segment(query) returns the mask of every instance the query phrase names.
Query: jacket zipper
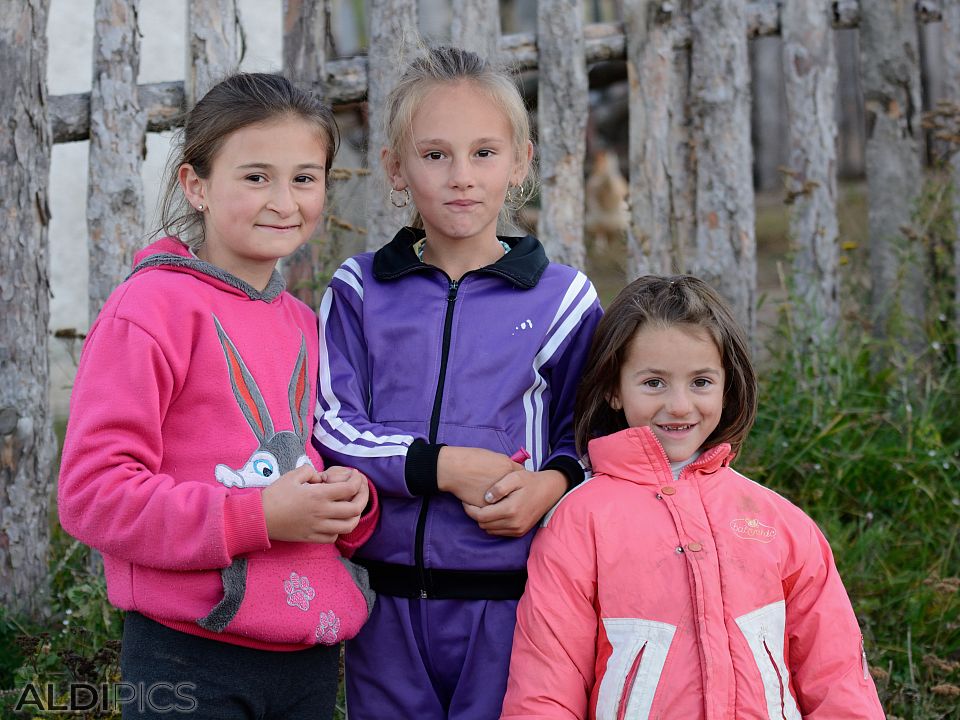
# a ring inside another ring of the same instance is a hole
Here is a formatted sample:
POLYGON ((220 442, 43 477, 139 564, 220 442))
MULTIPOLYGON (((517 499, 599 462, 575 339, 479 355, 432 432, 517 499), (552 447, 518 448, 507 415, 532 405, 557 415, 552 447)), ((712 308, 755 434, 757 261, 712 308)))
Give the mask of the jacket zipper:
POLYGON ((780 698, 780 713, 783 720, 787 720, 785 713, 785 699, 784 694, 788 691, 785 687, 783 677, 779 668, 767 644, 765 637, 761 637, 762 644, 775 671, 779 682, 780 698))
MULTIPOLYGON (((446 375, 452 330, 453 314, 459 286, 459 282, 448 279, 448 290, 443 332, 442 347, 439 374, 436 393, 433 404, 428 437, 431 444, 436 443, 439 428, 441 407, 446 375)), ((420 598, 425 599, 429 597, 424 555, 424 543, 425 527, 430 501, 430 497, 424 497, 421 506, 417 522, 415 537, 415 561, 420 581, 420 598)))
POLYGON ((617 716, 616 720, 624 720, 626 716, 627 705, 631 694, 642 659, 646 645, 645 641, 636 656, 625 679, 617 712, 617 716))

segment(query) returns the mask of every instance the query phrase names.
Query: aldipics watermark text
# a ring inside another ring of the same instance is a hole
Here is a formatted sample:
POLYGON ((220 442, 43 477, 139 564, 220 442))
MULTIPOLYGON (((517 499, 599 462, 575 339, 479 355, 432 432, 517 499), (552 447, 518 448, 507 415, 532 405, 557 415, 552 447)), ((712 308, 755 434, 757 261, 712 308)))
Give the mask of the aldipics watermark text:
POLYGON ((18 698, 13 708, 13 712, 76 713, 98 710, 104 712, 128 707, 142 712, 149 711, 157 713, 192 713, 199 707, 194 694, 196 684, 183 682, 179 683, 159 682, 150 684, 122 682, 95 684, 80 682, 64 684, 46 683, 29 683, 18 691, 18 698))

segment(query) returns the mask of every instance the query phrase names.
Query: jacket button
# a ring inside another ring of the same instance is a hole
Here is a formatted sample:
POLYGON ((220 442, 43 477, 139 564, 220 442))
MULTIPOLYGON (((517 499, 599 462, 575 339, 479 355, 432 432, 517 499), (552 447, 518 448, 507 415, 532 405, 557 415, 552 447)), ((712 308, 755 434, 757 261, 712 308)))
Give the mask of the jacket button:
POLYGON ((663 495, 674 495, 676 492, 676 488, 670 486, 666 486, 660 489, 663 495))
POLYGON ((686 546, 689 551, 694 552, 698 552, 702 550, 702 545, 696 542, 692 542, 686 546))

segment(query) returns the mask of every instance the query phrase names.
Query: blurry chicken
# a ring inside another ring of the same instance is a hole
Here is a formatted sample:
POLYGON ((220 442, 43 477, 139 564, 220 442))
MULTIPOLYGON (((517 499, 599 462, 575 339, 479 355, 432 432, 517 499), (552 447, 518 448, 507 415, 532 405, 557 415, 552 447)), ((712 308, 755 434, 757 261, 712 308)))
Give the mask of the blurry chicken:
POLYGON ((617 156, 611 151, 600 151, 595 155, 585 188, 585 225, 587 247, 596 252, 605 252, 612 241, 616 242, 626 237, 629 220, 629 211, 627 203, 628 187, 627 182, 620 172, 617 156))

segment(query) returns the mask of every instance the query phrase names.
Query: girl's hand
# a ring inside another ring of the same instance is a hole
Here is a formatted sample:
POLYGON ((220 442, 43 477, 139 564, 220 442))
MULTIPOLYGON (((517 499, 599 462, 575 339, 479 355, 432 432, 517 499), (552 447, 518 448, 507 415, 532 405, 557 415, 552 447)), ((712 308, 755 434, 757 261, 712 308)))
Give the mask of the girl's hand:
POLYGON ((492 535, 508 537, 519 537, 527 533, 563 495, 567 488, 567 479, 561 472, 554 470, 533 472, 522 469, 510 473, 492 486, 485 495, 484 504, 476 505, 466 502, 462 503, 466 514, 477 522, 480 528, 492 535))
POLYGON ((437 470, 438 487, 441 491, 450 492, 463 502, 478 506, 485 505, 484 495, 496 484, 514 471, 523 470, 523 466, 519 465, 503 454, 479 448, 469 447, 445 446, 439 451, 437 470))
POLYGON ((357 494, 350 498, 351 502, 362 500, 361 515, 369 500, 369 486, 367 478, 364 474, 353 468, 341 466, 330 466, 320 473, 320 478, 322 482, 331 483, 338 483, 350 481, 359 475, 360 483, 357 494))
POLYGON ((262 491, 261 496, 268 536, 272 540, 301 542, 332 543, 341 535, 351 532, 357 525, 368 498, 367 478, 357 472, 352 472, 349 477, 333 482, 323 482, 320 474, 312 466, 306 465, 283 475, 262 491))

